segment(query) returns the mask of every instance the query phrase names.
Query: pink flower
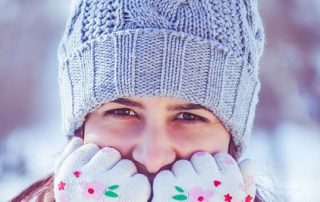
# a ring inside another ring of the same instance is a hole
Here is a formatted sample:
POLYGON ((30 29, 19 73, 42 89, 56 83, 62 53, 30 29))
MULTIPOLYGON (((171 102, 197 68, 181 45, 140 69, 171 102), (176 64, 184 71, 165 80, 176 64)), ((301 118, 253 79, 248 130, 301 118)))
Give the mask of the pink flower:
POLYGON ((201 188, 200 187, 196 187, 192 189, 189 192, 190 199, 189 202, 208 202, 211 197, 212 197, 214 193, 213 190, 209 189, 205 191, 201 188))
POLYGON ((58 187, 59 191, 66 189, 65 188, 66 183, 62 181, 60 181, 60 184, 59 182, 58 187))
POLYGON ((96 200, 102 200, 103 192, 105 188, 103 184, 100 182, 96 180, 90 183, 88 182, 83 182, 82 181, 81 186, 83 189, 82 196, 88 199, 92 198, 96 200))

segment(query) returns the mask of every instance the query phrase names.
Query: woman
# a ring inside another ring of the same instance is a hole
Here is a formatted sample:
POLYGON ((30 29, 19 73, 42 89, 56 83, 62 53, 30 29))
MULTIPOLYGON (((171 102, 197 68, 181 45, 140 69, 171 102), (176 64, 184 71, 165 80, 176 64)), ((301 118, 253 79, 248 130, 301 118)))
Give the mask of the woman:
MULTIPOLYGON (((108 200, 100 197, 113 197, 115 202, 119 196, 119 201, 158 201, 169 200, 208 201, 212 200, 231 201, 252 201, 255 194, 255 185, 251 182, 253 175, 248 161, 237 164, 234 159, 238 160, 246 147, 251 130, 260 87, 258 76, 258 63, 263 50, 264 40, 263 29, 255 0, 160 0, 155 1, 139 0, 124 1, 116 0, 103 1, 97 0, 75 0, 72 4, 70 17, 59 50, 60 67, 59 72, 64 128, 70 139, 75 136, 66 148, 57 164, 54 174, 43 180, 35 183, 12 201, 27 201, 35 197, 39 201, 77 201, 82 197, 95 201, 108 200), (118 182, 100 190, 104 181, 99 178, 118 182), (129 187, 140 187, 140 192, 133 194, 129 187), (96 195, 98 189, 104 196, 96 195), (209 189, 208 178, 211 184, 209 189)), ((256 200, 263 200, 257 192, 256 200)))

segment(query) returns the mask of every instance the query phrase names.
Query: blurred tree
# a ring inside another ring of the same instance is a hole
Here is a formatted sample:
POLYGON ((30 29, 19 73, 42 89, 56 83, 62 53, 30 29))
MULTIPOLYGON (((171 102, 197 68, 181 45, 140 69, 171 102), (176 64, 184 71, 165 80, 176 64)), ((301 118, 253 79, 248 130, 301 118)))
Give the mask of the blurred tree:
MULTIPOLYGON (((66 8, 68 4, 63 4, 56 1, 50 1, 32 0, 26 1, 13 0, 9 1, 0 1, 0 25, 1 29, 0 34, 1 41, 0 46, 0 140, 16 128, 31 125, 44 114, 40 111, 39 105, 46 95, 42 95, 39 90, 41 88, 42 78, 44 73, 46 58, 52 48, 52 40, 58 38, 63 29, 66 15, 55 10, 58 5, 66 8)), ((66 11, 66 9, 61 9, 58 11, 66 11)), ((51 89, 48 89, 48 95, 51 89)))
POLYGON ((264 56, 261 63, 262 64, 260 76, 262 81, 262 89, 260 95, 260 103, 258 103, 256 125, 258 128, 273 129, 284 121, 292 121, 300 124, 316 126, 320 121, 320 62, 314 58, 320 58, 320 29, 316 26, 320 24, 320 2, 316 0, 305 1, 295 0, 272 0, 268 1, 260 1, 260 6, 265 25, 267 42, 264 56))

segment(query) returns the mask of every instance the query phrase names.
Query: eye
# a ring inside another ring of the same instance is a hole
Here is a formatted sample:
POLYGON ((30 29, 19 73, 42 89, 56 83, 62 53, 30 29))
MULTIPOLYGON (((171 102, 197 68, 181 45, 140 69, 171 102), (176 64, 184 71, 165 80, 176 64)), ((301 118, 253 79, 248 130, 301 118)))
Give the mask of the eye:
POLYGON ((130 118, 130 116, 136 116, 135 112, 132 112, 134 111, 128 108, 119 108, 117 109, 109 110, 104 112, 104 116, 109 116, 117 118, 130 118))
MULTIPOLYGON (((128 108, 119 108, 117 109, 110 110, 103 112, 104 116, 109 116, 120 119, 125 119, 137 116, 135 112, 132 110, 128 108)), ((191 113, 190 113, 185 112, 181 113, 177 116, 176 120, 189 124, 202 122, 206 122, 206 119, 202 117, 191 113)))
POLYGON ((177 118, 180 122, 181 121, 188 123, 192 123, 205 122, 206 120, 206 119, 197 115, 191 114, 192 113, 182 112, 184 113, 180 113, 177 118))

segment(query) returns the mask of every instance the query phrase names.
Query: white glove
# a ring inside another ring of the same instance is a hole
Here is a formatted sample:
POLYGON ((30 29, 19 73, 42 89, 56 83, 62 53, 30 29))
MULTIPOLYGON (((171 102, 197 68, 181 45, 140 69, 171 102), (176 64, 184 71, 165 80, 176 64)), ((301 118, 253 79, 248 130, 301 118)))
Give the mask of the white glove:
POLYGON ((118 202, 145 202, 149 199, 151 190, 149 181, 144 175, 138 174, 135 166, 130 160, 122 159, 120 153, 115 149, 107 147, 100 149, 97 145, 91 144, 83 144, 82 138, 74 138, 66 147, 61 157, 57 162, 56 165, 54 181, 54 193, 56 202, 85 201, 118 202))
POLYGON ((199 202, 253 202, 256 190, 255 184, 253 181, 251 164, 249 160, 242 161, 239 168, 236 162, 229 154, 223 153, 218 153, 213 156, 206 152, 197 152, 192 157, 190 161, 184 160, 180 160, 174 163, 172 167, 172 171, 165 170, 160 172, 155 178, 153 185, 153 202, 174 202, 178 201, 199 202))

